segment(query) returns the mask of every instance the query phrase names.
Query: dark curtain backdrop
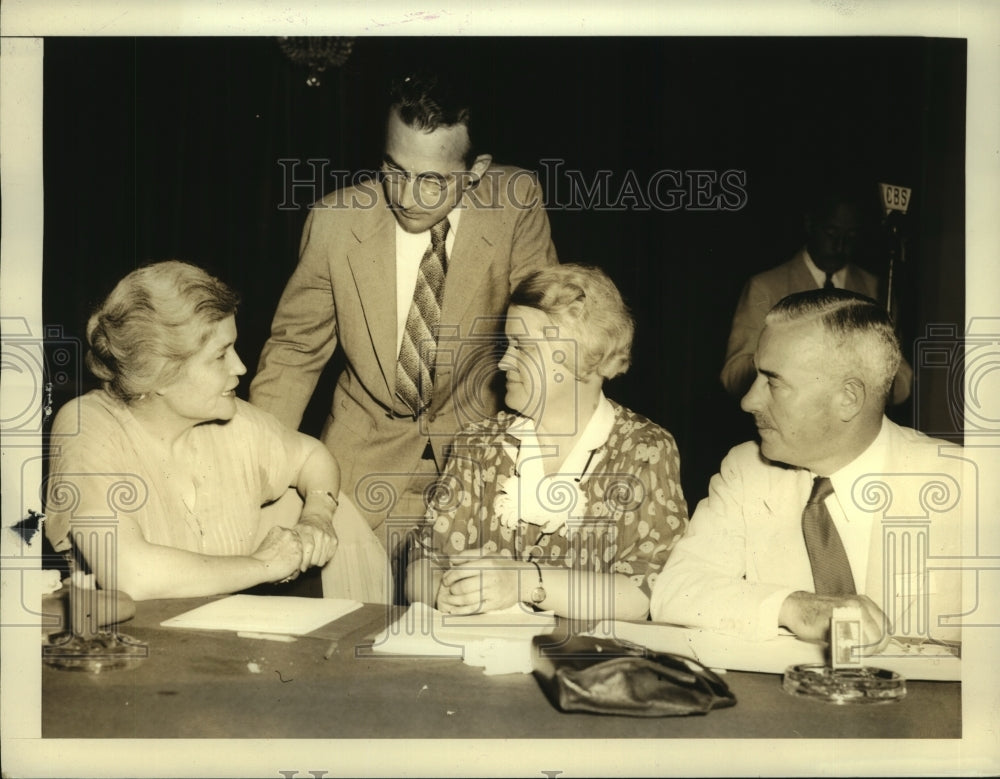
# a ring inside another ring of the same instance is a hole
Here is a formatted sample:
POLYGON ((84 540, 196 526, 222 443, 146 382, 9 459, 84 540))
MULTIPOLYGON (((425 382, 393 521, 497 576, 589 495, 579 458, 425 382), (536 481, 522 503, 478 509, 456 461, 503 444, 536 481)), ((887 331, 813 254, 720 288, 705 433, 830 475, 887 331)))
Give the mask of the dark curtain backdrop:
MULTIPOLYGON (((754 435, 749 419, 721 389, 718 378, 735 301, 746 277, 786 260, 801 243, 801 207, 819 170, 851 171, 870 183, 874 203, 877 180, 913 187, 913 205, 903 224, 908 240, 905 264, 895 267, 905 348, 917 372, 918 400, 891 410, 896 420, 955 438, 944 372, 923 370, 912 350, 932 325, 962 329, 964 318, 964 139, 966 45, 962 40, 888 38, 360 38, 345 65, 321 73, 321 86, 307 86, 308 70, 286 59, 274 38, 52 38, 45 40, 45 187, 44 318, 53 340, 84 339, 85 318, 122 275, 145 262, 177 257, 206 267, 242 293, 238 348, 252 375, 283 285, 292 271, 308 203, 381 160, 384 82, 391 72, 409 63, 433 61, 471 78, 483 103, 475 133, 497 160, 537 170, 547 193, 554 240, 562 260, 597 264, 612 276, 633 308, 638 325, 632 370, 606 387, 606 393, 670 429, 679 442, 685 491, 693 508, 729 446, 754 435), (706 175, 700 197, 709 208, 668 208, 667 195, 644 209, 644 188, 666 170, 706 175), (728 210, 712 206, 727 170, 745 178, 745 185, 729 187, 728 210)), ((56 405, 94 384, 79 362, 61 373, 55 387, 56 405)), ((310 407, 304 429, 318 433, 338 365, 333 361, 310 407)), ((887 243, 877 213, 864 264, 884 275, 887 243)))

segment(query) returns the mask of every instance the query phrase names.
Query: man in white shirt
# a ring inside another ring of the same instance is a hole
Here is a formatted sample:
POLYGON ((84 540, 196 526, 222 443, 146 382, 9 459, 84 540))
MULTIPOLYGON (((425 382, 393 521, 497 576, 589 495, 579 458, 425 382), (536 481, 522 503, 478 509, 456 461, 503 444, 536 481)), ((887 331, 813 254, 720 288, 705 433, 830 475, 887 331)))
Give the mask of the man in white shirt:
MULTIPOLYGON (((810 207, 804 217, 805 244, 790 260, 750 278, 743 287, 733 318, 724 364, 720 376, 721 383, 731 395, 739 397, 746 393, 754 379, 753 356, 766 314, 777 301, 789 294, 810 289, 835 287, 860 293, 876 300, 881 300, 879 278, 854 263, 864 226, 856 195, 832 190, 810 207)), ((890 404, 902 403, 909 395, 912 381, 912 369, 904 358, 890 396, 890 404)))
POLYGON ((729 452, 694 513, 686 536, 678 543, 652 589, 652 620, 706 628, 752 639, 773 638, 781 626, 806 639, 825 639, 834 606, 861 607, 868 650, 882 650, 891 632, 955 640, 961 607, 961 583, 957 571, 928 570, 928 560, 961 556, 963 530, 960 494, 975 492, 963 481, 961 448, 894 424, 884 416, 885 401, 900 361, 899 345, 886 310, 865 296, 837 289, 821 289, 789 295, 769 312, 755 353, 756 379, 740 405, 755 418, 761 441, 741 444, 729 452), (807 526, 815 520, 811 502, 824 508, 827 545, 820 554, 807 526), (823 585, 835 560, 845 583, 829 589, 823 585), (814 500, 814 490, 825 482, 832 493, 814 500))

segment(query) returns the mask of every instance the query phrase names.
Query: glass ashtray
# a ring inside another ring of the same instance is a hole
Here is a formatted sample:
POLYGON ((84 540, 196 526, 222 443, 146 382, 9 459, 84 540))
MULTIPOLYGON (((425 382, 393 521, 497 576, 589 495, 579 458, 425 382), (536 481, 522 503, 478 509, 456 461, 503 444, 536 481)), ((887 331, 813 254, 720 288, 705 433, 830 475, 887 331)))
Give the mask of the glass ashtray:
POLYGON ((43 660, 48 666, 62 670, 75 670, 96 673, 111 670, 122 670, 136 667, 149 653, 148 645, 124 634, 105 632, 98 633, 90 637, 85 637, 68 632, 50 636, 44 641, 42 649, 43 660))
POLYGON ((854 668, 833 668, 820 663, 791 666, 784 673, 782 689, 789 694, 835 704, 878 703, 888 703, 900 700, 907 694, 905 678, 893 671, 866 666, 854 668))

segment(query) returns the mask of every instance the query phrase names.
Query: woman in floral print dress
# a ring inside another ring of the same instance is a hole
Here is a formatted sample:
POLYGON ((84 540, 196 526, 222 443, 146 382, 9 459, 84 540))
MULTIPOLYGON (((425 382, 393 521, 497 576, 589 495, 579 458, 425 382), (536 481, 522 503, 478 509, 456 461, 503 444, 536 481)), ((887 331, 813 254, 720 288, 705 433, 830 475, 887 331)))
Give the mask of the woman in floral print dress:
POLYGON ((626 371, 629 365, 634 323, 613 282, 598 268, 567 264, 534 272, 513 291, 505 328, 508 344, 499 366, 506 376, 506 405, 512 410, 468 427, 456 440, 411 549, 406 588, 410 600, 427 602, 447 614, 467 614, 528 606, 578 618, 642 619, 648 615, 650 587, 687 526, 688 514, 679 479, 679 456, 673 437, 661 427, 603 396, 603 382, 626 371))

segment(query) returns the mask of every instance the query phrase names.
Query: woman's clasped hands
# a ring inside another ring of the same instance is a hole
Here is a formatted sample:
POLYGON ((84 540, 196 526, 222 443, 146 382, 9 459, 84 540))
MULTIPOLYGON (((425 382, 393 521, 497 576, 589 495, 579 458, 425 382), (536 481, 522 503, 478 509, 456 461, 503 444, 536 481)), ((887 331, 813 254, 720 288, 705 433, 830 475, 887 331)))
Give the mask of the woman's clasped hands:
POLYGON ((294 528, 276 527, 271 528, 251 556, 263 564, 267 574, 266 581, 283 582, 292 580, 313 565, 320 566, 325 565, 334 555, 337 549, 337 536, 331 527, 325 528, 313 523, 301 521, 294 528))
POLYGON ((436 606, 441 612, 456 615, 464 615, 505 609, 520 602, 521 575, 529 570, 534 574, 534 568, 521 562, 506 558, 488 558, 476 556, 467 558, 453 558, 451 566, 444 571, 436 599, 436 606))
POLYGON ((311 566, 324 566, 335 554, 338 547, 338 538, 330 520, 308 515, 303 515, 293 529, 300 537, 302 544, 302 556, 300 571, 304 572, 311 566))
POLYGON ((265 581, 273 582, 290 580, 296 577, 301 570, 303 546, 301 538, 297 532, 289 528, 277 527, 272 527, 250 557, 262 563, 266 572, 265 581))

